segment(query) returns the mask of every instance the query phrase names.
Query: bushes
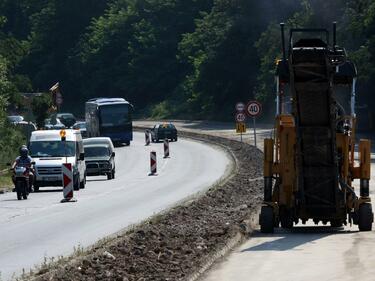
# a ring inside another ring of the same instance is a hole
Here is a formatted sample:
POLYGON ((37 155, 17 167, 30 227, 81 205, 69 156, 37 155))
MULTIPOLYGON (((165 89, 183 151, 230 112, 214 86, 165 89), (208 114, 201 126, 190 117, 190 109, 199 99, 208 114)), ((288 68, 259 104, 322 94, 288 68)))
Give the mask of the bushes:
POLYGON ((18 154, 19 147, 24 144, 26 144, 25 138, 21 132, 14 127, 10 125, 6 118, 6 112, 7 100, 4 96, 0 96, 0 166, 4 167, 7 162, 12 162, 18 154))

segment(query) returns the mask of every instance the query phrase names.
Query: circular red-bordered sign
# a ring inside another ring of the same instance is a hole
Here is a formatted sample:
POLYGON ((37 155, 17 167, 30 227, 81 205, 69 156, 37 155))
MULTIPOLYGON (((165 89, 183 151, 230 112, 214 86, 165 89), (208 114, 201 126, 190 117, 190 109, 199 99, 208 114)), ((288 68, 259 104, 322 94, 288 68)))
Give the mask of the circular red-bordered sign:
POLYGON ((256 117, 261 114, 262 110, 262 106, 259 102, 255 101, 250 101, 246 106, 246 114, 250 117, 256 117))
POLYGON ((237 123, 238 122, 240 123, 245 122, 246 118, 246 114, 244 113, 238 112, 240 113, 237 113, 235 117, 237 123))

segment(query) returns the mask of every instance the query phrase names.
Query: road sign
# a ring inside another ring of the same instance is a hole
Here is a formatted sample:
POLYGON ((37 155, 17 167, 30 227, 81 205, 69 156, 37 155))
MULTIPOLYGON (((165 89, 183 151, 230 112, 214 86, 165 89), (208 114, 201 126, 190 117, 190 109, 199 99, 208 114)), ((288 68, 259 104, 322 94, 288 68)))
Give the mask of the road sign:
POLYGON ((238 112, 240 113, 236 113, 235 120, 236 118, 236 122, 245 122, 246 118, 246 117, 245 113, 244 113, 238 112))
POLYGON ((242 134, 242 133, 246 133, 246 124, 242 122, 237 122, 236 125, 236 132, 242 134))
POLYGON ((244 111, 246 106, 245 105, 244 103, 240 102, 238 102, 235 107, 237 112, 242 112, 244 111))
POLYGON ((256 101, 250 101, 246 106, 246 114, 250 117, 256 117, 261 114, 262 108, 262 107, 260 103, 256 101))
POLYGON ((58 105, 62 105, 63 101, 64 101, 62 97, 62 94, 60 92, 56 92, 55 97, 55 103, 58 105))

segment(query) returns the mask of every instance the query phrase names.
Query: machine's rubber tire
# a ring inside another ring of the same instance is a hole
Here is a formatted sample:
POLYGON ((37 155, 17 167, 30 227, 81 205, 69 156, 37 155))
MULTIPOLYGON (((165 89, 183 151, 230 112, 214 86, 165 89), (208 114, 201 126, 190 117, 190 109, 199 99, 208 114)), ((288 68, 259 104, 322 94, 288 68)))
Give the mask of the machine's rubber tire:
POLYGON ((335 220, 331 220, 330 223, 331 227, 342 227, 343 225, 343 224, 342 220, 336 219, 335 220))
POLYGON ((360 231, 371 231, 372 229, 373 218, 372 205, 369 203, 363 203, 365 204, 361 204, 359 208, 359 221, 358 226, 360 231))
POLYGON ((112 178, 112 172, 111 172, 107 174, 107 180, 111 180, 112 178))
POLYGON ((280 215, 280 223, 282 228, 290 229, 293 228, 293 220, 291 210, 289 210, 285 208, 280 208, 279 217, 280 215))
POLYGON ((272 207, 268 206, 262 206, 260 215, 259 220, 260 225, 262 234, 263 233, 273 233, 274 231, 274 212, 272 207))
POLYGON ((112 179, 115 179, 115 170, 113 168, 112 173, 112 179))
POLYGON ((35 185, 33 186, 34 192, 38 192, 40 188, 41 187, 35 185))

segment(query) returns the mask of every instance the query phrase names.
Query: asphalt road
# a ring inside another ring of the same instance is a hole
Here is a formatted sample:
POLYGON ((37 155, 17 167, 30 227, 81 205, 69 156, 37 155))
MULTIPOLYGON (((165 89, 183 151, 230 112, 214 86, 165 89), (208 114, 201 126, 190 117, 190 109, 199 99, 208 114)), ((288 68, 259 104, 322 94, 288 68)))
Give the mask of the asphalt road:
MULTIPOLYGON (((215 265, 201 281, 234 281, 238 280, 265 281, 273 280, 284 281, 337 281, 350 281, 354 280, 371 281, 375 279, 375 224, 372 232, 358 232, 358 227, 353 225, 337 229, 321 226, 316 227, 311 224, 305 227, 297 226, 292 232, 280 229, 276 230, 274 234, 263 234, 258 231, 243 244, 223 260, 215 265)), ((375 153, 372 153, 372 179, 370 183, 371 194, 374 212, 375 208, 375 153)))
POLYGON ((10 193, 0 196, 0 280, 8 280, 15 271, 18 275, 23 268, 27 271, 35 265, 43 262, 47 258, 71 254, 74 247, 80 246, 85 247, 104 237, 117 232, 132 224, 139 222, 154 214, 171 207, 179 201, 207 188, 219 180, 230 170, 231 162, 227 155, 221 150, 202 143, 181 139, 175 143, 170 143, 171 157, 167 159, 162 159, 162 144, 153 144, 149 147, 144 147, 144 134, 135 133, 135 138, 130 147, 124 147, 116 149, 116 179, 108 182, 105 177, 99 177, 89 178, 86 189, 75 193, 78 202, 62 204, 58 202, 62 199, 62 191, 50 189, 30 195, 29 200, 25 201, 17 201, 15 193, 10 193), (158 176, 149 176, 149 153, 152 149, 158 152, 158 176))

